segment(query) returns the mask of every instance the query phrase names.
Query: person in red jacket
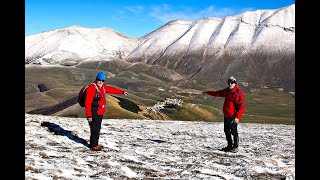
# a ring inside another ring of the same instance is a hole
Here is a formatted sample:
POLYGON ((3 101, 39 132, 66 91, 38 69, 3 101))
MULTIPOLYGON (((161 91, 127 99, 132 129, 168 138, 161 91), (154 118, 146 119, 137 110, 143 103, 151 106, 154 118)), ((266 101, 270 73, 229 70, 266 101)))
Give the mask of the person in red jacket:
POLYGON ((98 144, 98 142, 100 134, 101 125, 103 116, 106 110, 106 93, 111 94, 123 94, 127 97, 128 93, 120 89, 110 86, 105 85, 104 82, 106 78, 105 77, 105 73, 103 72, 99 72, 96 77, 95 81, 89 85, 87 89, 85 103, 85 113, 90 126, 90 148, 95 151, 100 151, 102 147, 98 144))
POLYGON ((203 92, 204 96, 206 94, 213 96, 221 97, 225 97, 225 100, 223 105, 224 121, 224 130, 227 141, 227 146, 221 149, 224 151, 238 152, 239 150, 239 139, 238 134, 237 125, 242 116, 244 112, 245 107, 244 94, 241 89, 237 86, 236 79, 232 76, 228 79, 228 84, 230 86, 226 88, 221 90, 215 91, 217 90, 205 91, 203 92), (233 134, 233 142, 232 139, 231 134, 232 136, 233 134))

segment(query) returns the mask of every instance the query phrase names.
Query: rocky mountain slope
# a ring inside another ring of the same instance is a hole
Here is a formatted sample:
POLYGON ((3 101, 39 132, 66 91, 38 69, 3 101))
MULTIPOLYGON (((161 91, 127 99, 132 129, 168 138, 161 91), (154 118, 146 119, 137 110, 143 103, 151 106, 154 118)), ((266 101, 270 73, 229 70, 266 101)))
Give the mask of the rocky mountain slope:
POLYGON ((240 81, 248 81, 252 83, 266 83, 294 88, 295 46, 295 5, 290 6, 273 10, 259 10, 250 12, 246 12, 235 16, 229 16, 221 19, 215 18, 206 18, 195 21, 174 21, 170 22, 153 32, 143 37, 140 45, 131 52, 125 59, 130 62, 140 62, 155 65, 159 65, 173 70, 188 79, 194 79, 209 82, 223 80, 234 74, 240 81))

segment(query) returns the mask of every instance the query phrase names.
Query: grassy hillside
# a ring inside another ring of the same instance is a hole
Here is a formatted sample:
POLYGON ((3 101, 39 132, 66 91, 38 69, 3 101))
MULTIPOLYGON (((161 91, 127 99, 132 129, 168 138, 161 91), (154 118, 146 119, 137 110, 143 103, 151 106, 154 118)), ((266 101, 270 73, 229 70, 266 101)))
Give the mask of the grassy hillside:
MULTIPOLYGON (((156 78, 140 72, 134 72, 123 70, 115 70, 109 71, 106 63, 105 65, 108 77, 105 83, 112 86, 118 87, 128 92, 130 96, 126 97, 119 95, 108 95, 107 102, 108 100, 107 112, 104 118, 148 119, 166 119, 196 121, 223 121, 222 106, 225 99, 215 97, 202 95, 201 92, 205 90, 219 89, 224 88, 226 84, 217 85, 209 84, 204 84, 194 80, 174 82, 156 78), (155 114, 145 109, 152 106, 166 98, 182 99, 184 103, 182 107, 178 109, 165 109, 160 112, 162 114, 155 114)), ((45 67, 40 68, 36 66, 25 68, 25 111, 28 112, 32 111, 71 117, 85 117, 83 108, 80 108, 76 101, 71 99, 77 96, 81 87, 94 81, 96 75, 101 69, 95 68, 93 63, 92 69, 69 67, 45 67), (37 86, 42 83, 46 85, 49 90, 44 92, 40 92, 37 86)), ((241 121, 246 122, 295 124, 295 97, 288 92, 275 89, 270 89, 255 87, 251 85, 246 88, 239 83, 240 88, 244 91, 246 104, 247 107, 241 121)))

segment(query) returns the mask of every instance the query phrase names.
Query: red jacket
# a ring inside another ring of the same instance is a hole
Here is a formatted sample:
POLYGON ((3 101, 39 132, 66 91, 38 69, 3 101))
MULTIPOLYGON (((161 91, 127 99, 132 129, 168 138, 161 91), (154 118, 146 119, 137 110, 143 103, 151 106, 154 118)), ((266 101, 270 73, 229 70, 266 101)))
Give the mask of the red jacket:
POLYGON ((226 88, 222 90, 217 91, 213 90, 205 92, 207 94, 212 96, 225 97, 223 108, 224 117, 232 118, 236 118, 240 119, 241 118, 245 108, 244 95, 244 94, 238 86, 237 83, 234 88, 230 91, 229 87, 226 88))
POLYGON ((94 82, 95 83, 90 84, 88 88, 87 87, 87 91, 85 103, 85 112, 87 117, 92 117, 91 106, 98 107, 97 115, 102 115, 105 113, 106 109, 106 93, 113 94, 123 94, 124 92, 123 90, 115 88, 115 87, 108 86, 104 84, 103 85, 101 88, 94 82), (96 95, 96 87, 98 90, 98 92, 101 98, 97 101, 93 101, 96 95))

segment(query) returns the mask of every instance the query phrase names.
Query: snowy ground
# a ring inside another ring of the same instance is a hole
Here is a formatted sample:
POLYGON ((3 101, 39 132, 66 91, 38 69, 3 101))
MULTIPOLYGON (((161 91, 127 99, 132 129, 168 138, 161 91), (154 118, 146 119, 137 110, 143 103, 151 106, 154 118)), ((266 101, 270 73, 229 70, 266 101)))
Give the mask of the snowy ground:
POLYGON ((295 179, 295 125, 269 125, 240 123, 238 127, 240 143, 240 149, 239 153, 223 152, 218 149, 226 145, 222 123, 167 121, 125 120, 103 120, 101 134, 99 142, 105 149, 99 152, 91 151, 86 146, 90 136, 89 126, 85 118, 68 118, 25 114, 25 173, 26 179, 155 179, 225 179, 229 180, 236 179, 295 179))

